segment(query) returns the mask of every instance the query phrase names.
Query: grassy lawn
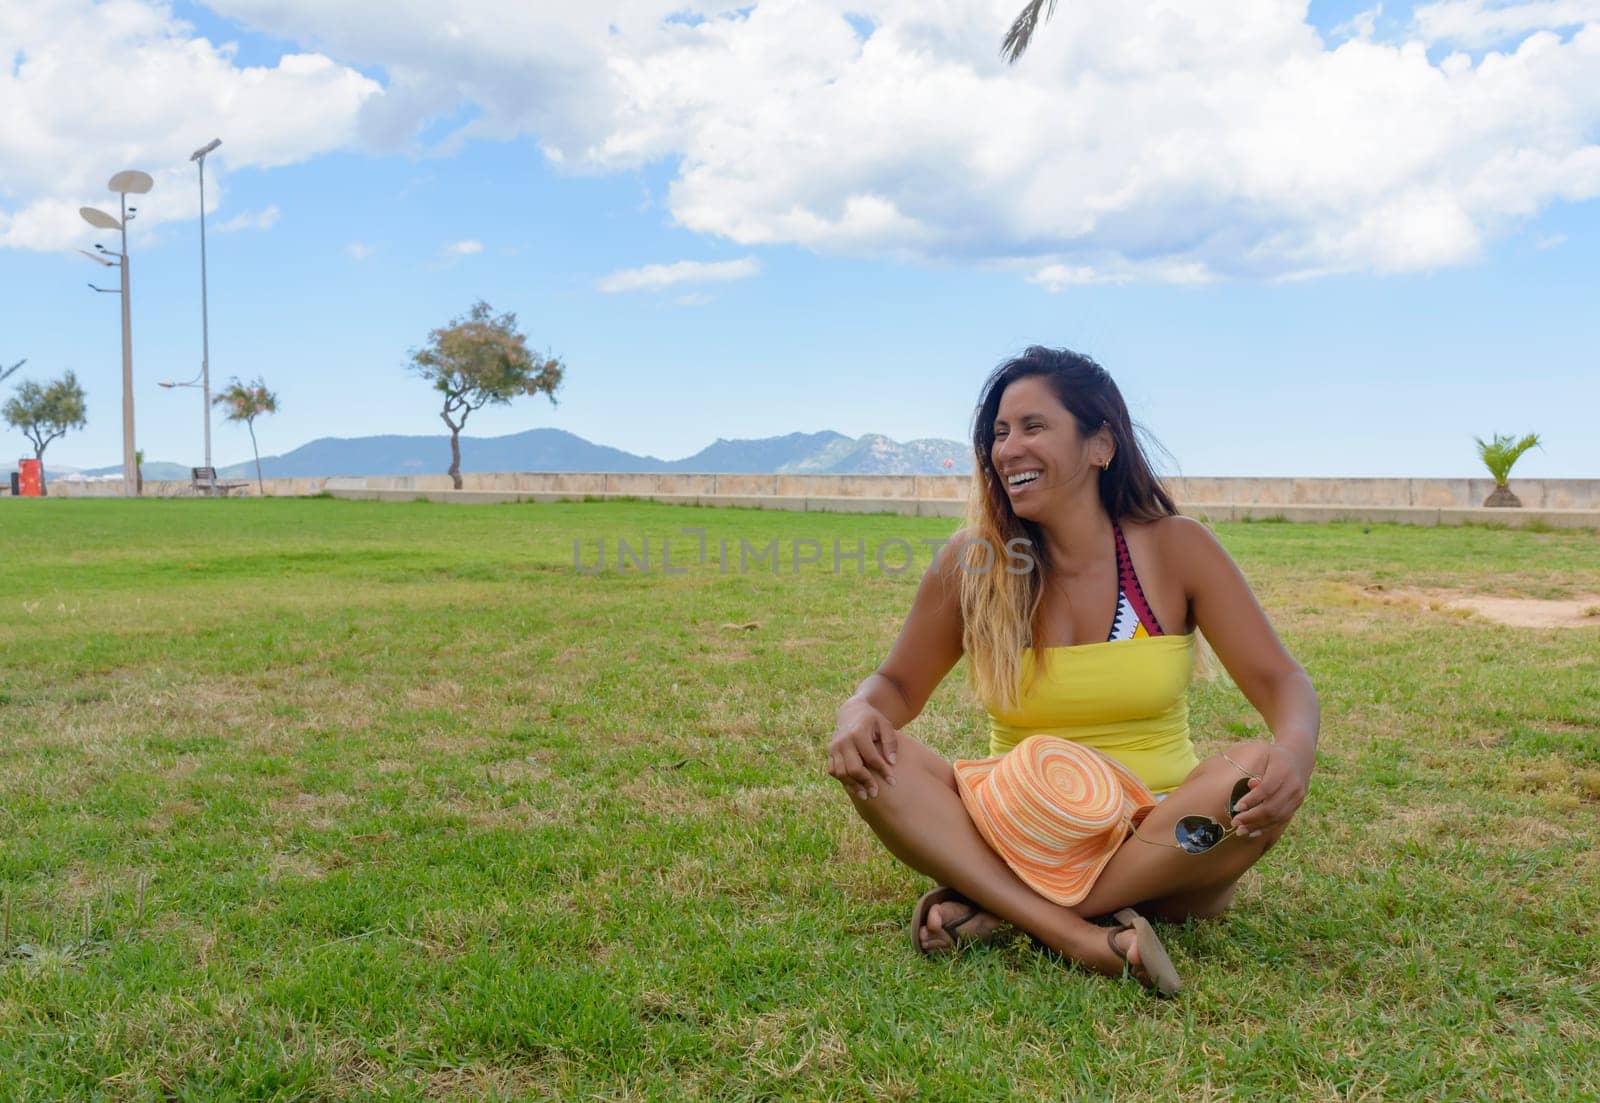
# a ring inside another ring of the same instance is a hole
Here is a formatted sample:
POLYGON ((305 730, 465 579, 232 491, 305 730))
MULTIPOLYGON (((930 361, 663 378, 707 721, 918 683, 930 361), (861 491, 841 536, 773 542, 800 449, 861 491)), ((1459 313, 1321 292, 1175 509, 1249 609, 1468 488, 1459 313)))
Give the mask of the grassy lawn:
MULTIPOLYGON (((1548 598, 1600 590, 1600 539, 1595 533, 1259 524, 1218 528, 1318 687, 1326 710, 1321 766, 1295 829, 1245 882, 1235 911, 1220 921, 1163 931, 1187 987, 1177 1002, 1061 966, 1023 943, 930 962, 910 953, 903 928, 922 882, 882 852, 821 766, 835 706, 887 650, 928 556, 915 542, 949 534, 953 521, 683 508, 634 503, 465 507, 313 501, 53 501, 0 505, 0 1098, 1105 1099, 1595 1099, 1600 1089, 1600 629, 1524 630, 1374 597, 1367 587, 1437 587, 1548 598), (916 568, 898 576, 878 571, 872 549, 892 537, 912 543, 916 568), (738 572, 739 545, 777 539, 783 563, 738 572), (866 542, 866 572, 832 572, 833 539, 866 542), (650 543, 651 570, 616 571, 616 538, 650 543), (790 548, 819 541, 823 562, 792 570, 790 548), (711 555, 699 564, 687 525, 705 529, 711 555), (663 537, 686 573, 661 571, 663 537)), ((909 730, 949 754, 982 754, 982 712, 954 676, 909 730)), ((1260 731, 1253 712, 1229 685, 1197 684, 1194 729, 1202 750, 1260 731)))

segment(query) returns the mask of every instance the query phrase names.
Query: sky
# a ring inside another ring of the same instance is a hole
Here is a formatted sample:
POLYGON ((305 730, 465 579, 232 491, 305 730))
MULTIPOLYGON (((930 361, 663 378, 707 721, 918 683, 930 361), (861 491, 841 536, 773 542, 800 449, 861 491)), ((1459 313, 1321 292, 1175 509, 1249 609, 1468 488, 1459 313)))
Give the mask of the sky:
MULTIPOLYGON (((482 298, 567 366, 557 405, 531 398, 472 414, 467 435, 491 436, 548 426, 633 452, 676 460, 722 439, 821 431, 965 439, 982 377, 1031 343, 1072 347, 1107 366, 1176 475, 1453 476, 1480 474, 1472 437, 1538 431, 1545 442, 1517 465, 1520 477, 1600 476, 1600 0, 1441 0, 1420 4, 1063 0, 1022 61, 1008 67, 997 46, 1023 0, 763 0, 756 3, 358 0, 7 0, 0 8, 0 367, 28 361, 0 390, 74 371, 88 394, 89 425, 49 446, 51 467, 120 464, 122 383, 118 298, 88 289, 116 279, 77 251, 118 242, 80 220, 80 205, 118 211, 108 177, 134 167, 156 178, 130 227, 137 442, 151 461, 202 462, 201 391, 157 385, 196 378, 201 366, 200 201, 192 150, 220 137, 205 166, 211 384, 260 376, 279 397, 281 412, 256 424, 264 455, 326 436, 444 432, 434 392, 406 370, 411 351, 482 298)), ((249 459, 247 432, 213 417, 213 462, 249 459)), ((0 456, 31 454, 22 433, 0 425, 0 456)))

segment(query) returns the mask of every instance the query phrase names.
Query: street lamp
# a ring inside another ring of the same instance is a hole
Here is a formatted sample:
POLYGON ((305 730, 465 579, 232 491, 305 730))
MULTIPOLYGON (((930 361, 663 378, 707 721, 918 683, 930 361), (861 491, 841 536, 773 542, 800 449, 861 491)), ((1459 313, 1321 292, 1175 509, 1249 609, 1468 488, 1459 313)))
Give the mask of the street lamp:
POLYGON ((198 164, 199 176, 202 285, 202 330, 203 352, 201 376, 204 408, 204 465, 208 468, 212 467, 211 442, 211 395, 209 387, 209 357, 204 194, 204 169, 205 157, 221 145, 221 139, 214 139, 191 155, 191 161, 198 164))
POLYGON ((120 268, 120 289, 108 289, 89 285, 98 292, 120 293, 122 330, 124 496, 137 496, 137 466, 135 450, 134 405, 132 375, 130 267, 128 254, 126 225, 138 210, 127 206, 127 195, 148 193, 153 188, 153 179, 149 174, 136 170, 126 170, 113 175, 108 184, 109 189, 120 196, 121 218, 91 207, 80 208, 80 215, 95 228, 120 230, 122 252, 112 252, 97 244, 96 249, 102 256, 88 255, 102 265, 120 268), (103 258, 116 257, 116 262, 103 258))
MULTIPOLYGON (((157 385, 165 389, 184 388, 200 388, 202 384, 202 377, 206 371, 203 366, 202 372, 190 380, 180 382, 169 380, 160 380, 157 385)), ((207 468, 210 468, 209 439, 209 402, 207 408, 207 452, 206 456, 207 468)), ((216 488, 215 484, 206 490, 208 496, 214 492, 216 488)))

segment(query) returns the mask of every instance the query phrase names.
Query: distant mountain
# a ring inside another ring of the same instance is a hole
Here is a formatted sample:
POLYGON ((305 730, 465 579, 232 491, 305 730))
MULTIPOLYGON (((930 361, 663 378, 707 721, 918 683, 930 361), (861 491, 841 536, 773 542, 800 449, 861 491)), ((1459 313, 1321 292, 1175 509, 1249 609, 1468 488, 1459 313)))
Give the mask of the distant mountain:
MULTIPOLYGON (((262 457, 262 472, 268 477, 443 474, 450 464, 449 436, 409 436, 387 435, 357 438, 320 438, 281 456, 262 457)), ((591 443, 569 432, 550 427, 494 438, 461 437, 463 472, 527 471, 662 471, 663 461, 591 443)), ((255 475, 253 462, 231 466, 220 473, 235 478, 255 475)))
POLYGON ((854 443, 850 438, 831 430, 812 434, 794 433, 779 437, 738 440, 718 439, 710 446, 687 458, 667 464, 665 470, 689 473, 810 473, 826 469, 832 456, 840 454, 854 443))
POLYGON ((827 473, 848 474, 971 474, 970 446, 961 442, 931 438, 899 443, 878 434, 868 434, 851 443, 849 450, 835 459, 827 469, 827 473), (950 469, 943 466, 946 459, 955 461, 950 469))
MULTIPOLYGON (((970 445, 959 441, 930 439, 899 443, 874 433, 856 439, 831 431, 742 440, 721 439, 686 459, 669 461, 595 444, 560 429, 542 428, 494 438, 461 437, 463 472, 647 472, 789 474, 970 474, 970 445)), ((320 438, 282 455, 261 458, 264 477, 302 477, 443 474, 450 463, 449 437, 385 435, 355 438, 320 438)), ((190 477, 188 466, 147 461, 143 468, 147 480, 190 477)), ((249 461, 219 469, 219 478, 254 478, 254 463, 249 461)), ((120 465, 83 471, 84 477, 121 474, 120 465)))

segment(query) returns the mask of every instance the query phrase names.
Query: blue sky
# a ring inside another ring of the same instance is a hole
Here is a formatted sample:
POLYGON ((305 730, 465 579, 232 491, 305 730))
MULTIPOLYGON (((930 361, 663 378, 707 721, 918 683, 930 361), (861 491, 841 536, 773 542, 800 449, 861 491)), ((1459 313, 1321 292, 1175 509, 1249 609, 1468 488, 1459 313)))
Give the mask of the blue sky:
MULTIPOLYGON (((1388 189, 1341 178, 1336 140, 1374 158, 1380 176, 1436 132, 1423 108, 1400 96, 1353 132, 1329 122, 1327 142, 1252 153, 1224 111, 1146 137, 1124 121, 1103 131, 1087 112, 1065 142, 1064 161, 1022 132, 1001 151, 1037 167, 993 172, 979 107, 955 101, 916 108, 914 83, 882 91, 862 83, 861 116, 884 115, 886 144, 906 137, 904 150, 864 151, 847 133, 853 100, 827 126, 808 122, 816 96, 786 99, 736 68, 689 87, 685 59, 772 49, 756 16, 706 8, 708 28, 575 28, 594 58, 530 56, 525 67, 661 65, 675 85, 669 103, 644 79, 599 123, 542 96, 572 78, 510 76, 476 85, 423 70, 429 26, 371 41, 326 13, 341 6, 233 0, 213 6, 144 4, 150 20, 130 33, 179 50, 186 41, 236 44, 217 70, 195 74, 197 103, 165 105, 121 146, 87 140, 104 121, 79 125, 63 106, 45 136, 0 132, 0 365, 27 357, 23 378, 74 370, 86 385, 91 422, 51 447, 48 459, 79 468, 120 462, 120 350, 116 299, 87 290, 105 274, 75 252, 109 237, 50 221, 51 206, 116 198, 87 184, 128 166, 158 176, 133 228, 136 400, 139 444, 152 459, 199 464, 202 425, 198 390, 161 390, 156 381, 197 375, 200 358, 198 223, 193 169, 184 155, 215 135, 225 143, 207 167, 212 384, 260 375, 280 396, 282 412, 258 427, 264 454, 322 437, 442 430, 432 392, 406 372, 407 352, 478 298, 517 313, 529 338, 569 368, 558 406, 531 399, 473 415, 468 433, 487 437, 545 425, 662 458, 681 458, 718 438, 828 430, 964 438, 976 389, 987 369, 1030 342, 1091 352, 1118 378, 1137 417, 1167 446, 1185 475, 1474 475, 1473 434, 1539 431, 1547 443, 1520 462, 1526 477, 1600 477, 1600 108, 1593 95, 1553 77, 1530 94, 1545 113, 1509 114, 1439 152, 1411 178, 1398 168, 1388 189), (682 262, 743 265, 739 280, 684 280, 658 290, 603 290, 614 273, 682 262), (343 115, 337 93, 295 87, 285 54, 319 54, 356 103, 343 115), (1161 170, 1197 127, 1215 151, 1131 199, 1123 183, 1161 170), (219 106, 251 71, 284 81, 259 115, 219 106), (1412 221, 1372 223, 1373 233, 1338 237, 1395 194, 1431 197, 1397 210, 1438 230, 1412 235, 1412 221), (1552 176, 1486 175, 1485 164, 1542 161, 1573 166, 1552 176), (56 157, 61 184, 7 166, 56 157), (1126 148, 1098 179, 1090 156, 1119 142, 1126 148), (1056 195, 1103 189, 1091 215, 1056 195), (760 129, 734 111, 767 96, 760 129), (1299 156, 1291 184, 1262 183, 1299 156), (972 167, 942 176, 954 150, 972 167)), ((1490 52, 1509 57, 1543 32, 1554 50, 1532 70, 1561 74, 1563 51, 1593 50, 1597 22, 1542 31, 1428 42, 1415 11, 1385 6, 1360 28, 1366 6, 1312 4, 1307 19, 1323 46, 1293 38, 1305 9, 1195 47, 1197 64, 1242 49, 1248 60, 1221 61, 1206 90, 1230 80, 1229 67, 1248 66, 1249 56, 1270 59, 1274 34, 1329 52, 1353 36, 1371 43, 1372 64, 1399 66, 1400 46, 1411 40, 1427 47, 1410 69, 1436 84, 1450 52, 1488 81, 1490 52)), ((1057 16, 1019 69, 1071 67, 1096 14, 1057 16)), ((70 17, 104 14, 74 0, 11 32, 17 57, 62 50, 70 17)), ((991 74, 983 80, 1019 80, 994 101, 1038 95, 1049 130, 1058 78, 991 74)), ((214 419, 214 458, 220 466, 249 456, 245 430, 214 419)), ((874 17, 889 44, 930 36, 891 3, 874 17)), ((482 74, 495 44, 459 34, 461 73, 482 74)), ((1438 15, 1491 21, 1519 5, 1448 5, 1438 15)), ((964 39, 927 82, 989 63, 969 61, 964 39)), ((795 72, 825 75, 833 54, 793 61, 795 72)), ((0 448, 27 451, 20 432, 0 430, 0 448)), ((1152 128, 1182 106, 1163 101, 1152 128)))

